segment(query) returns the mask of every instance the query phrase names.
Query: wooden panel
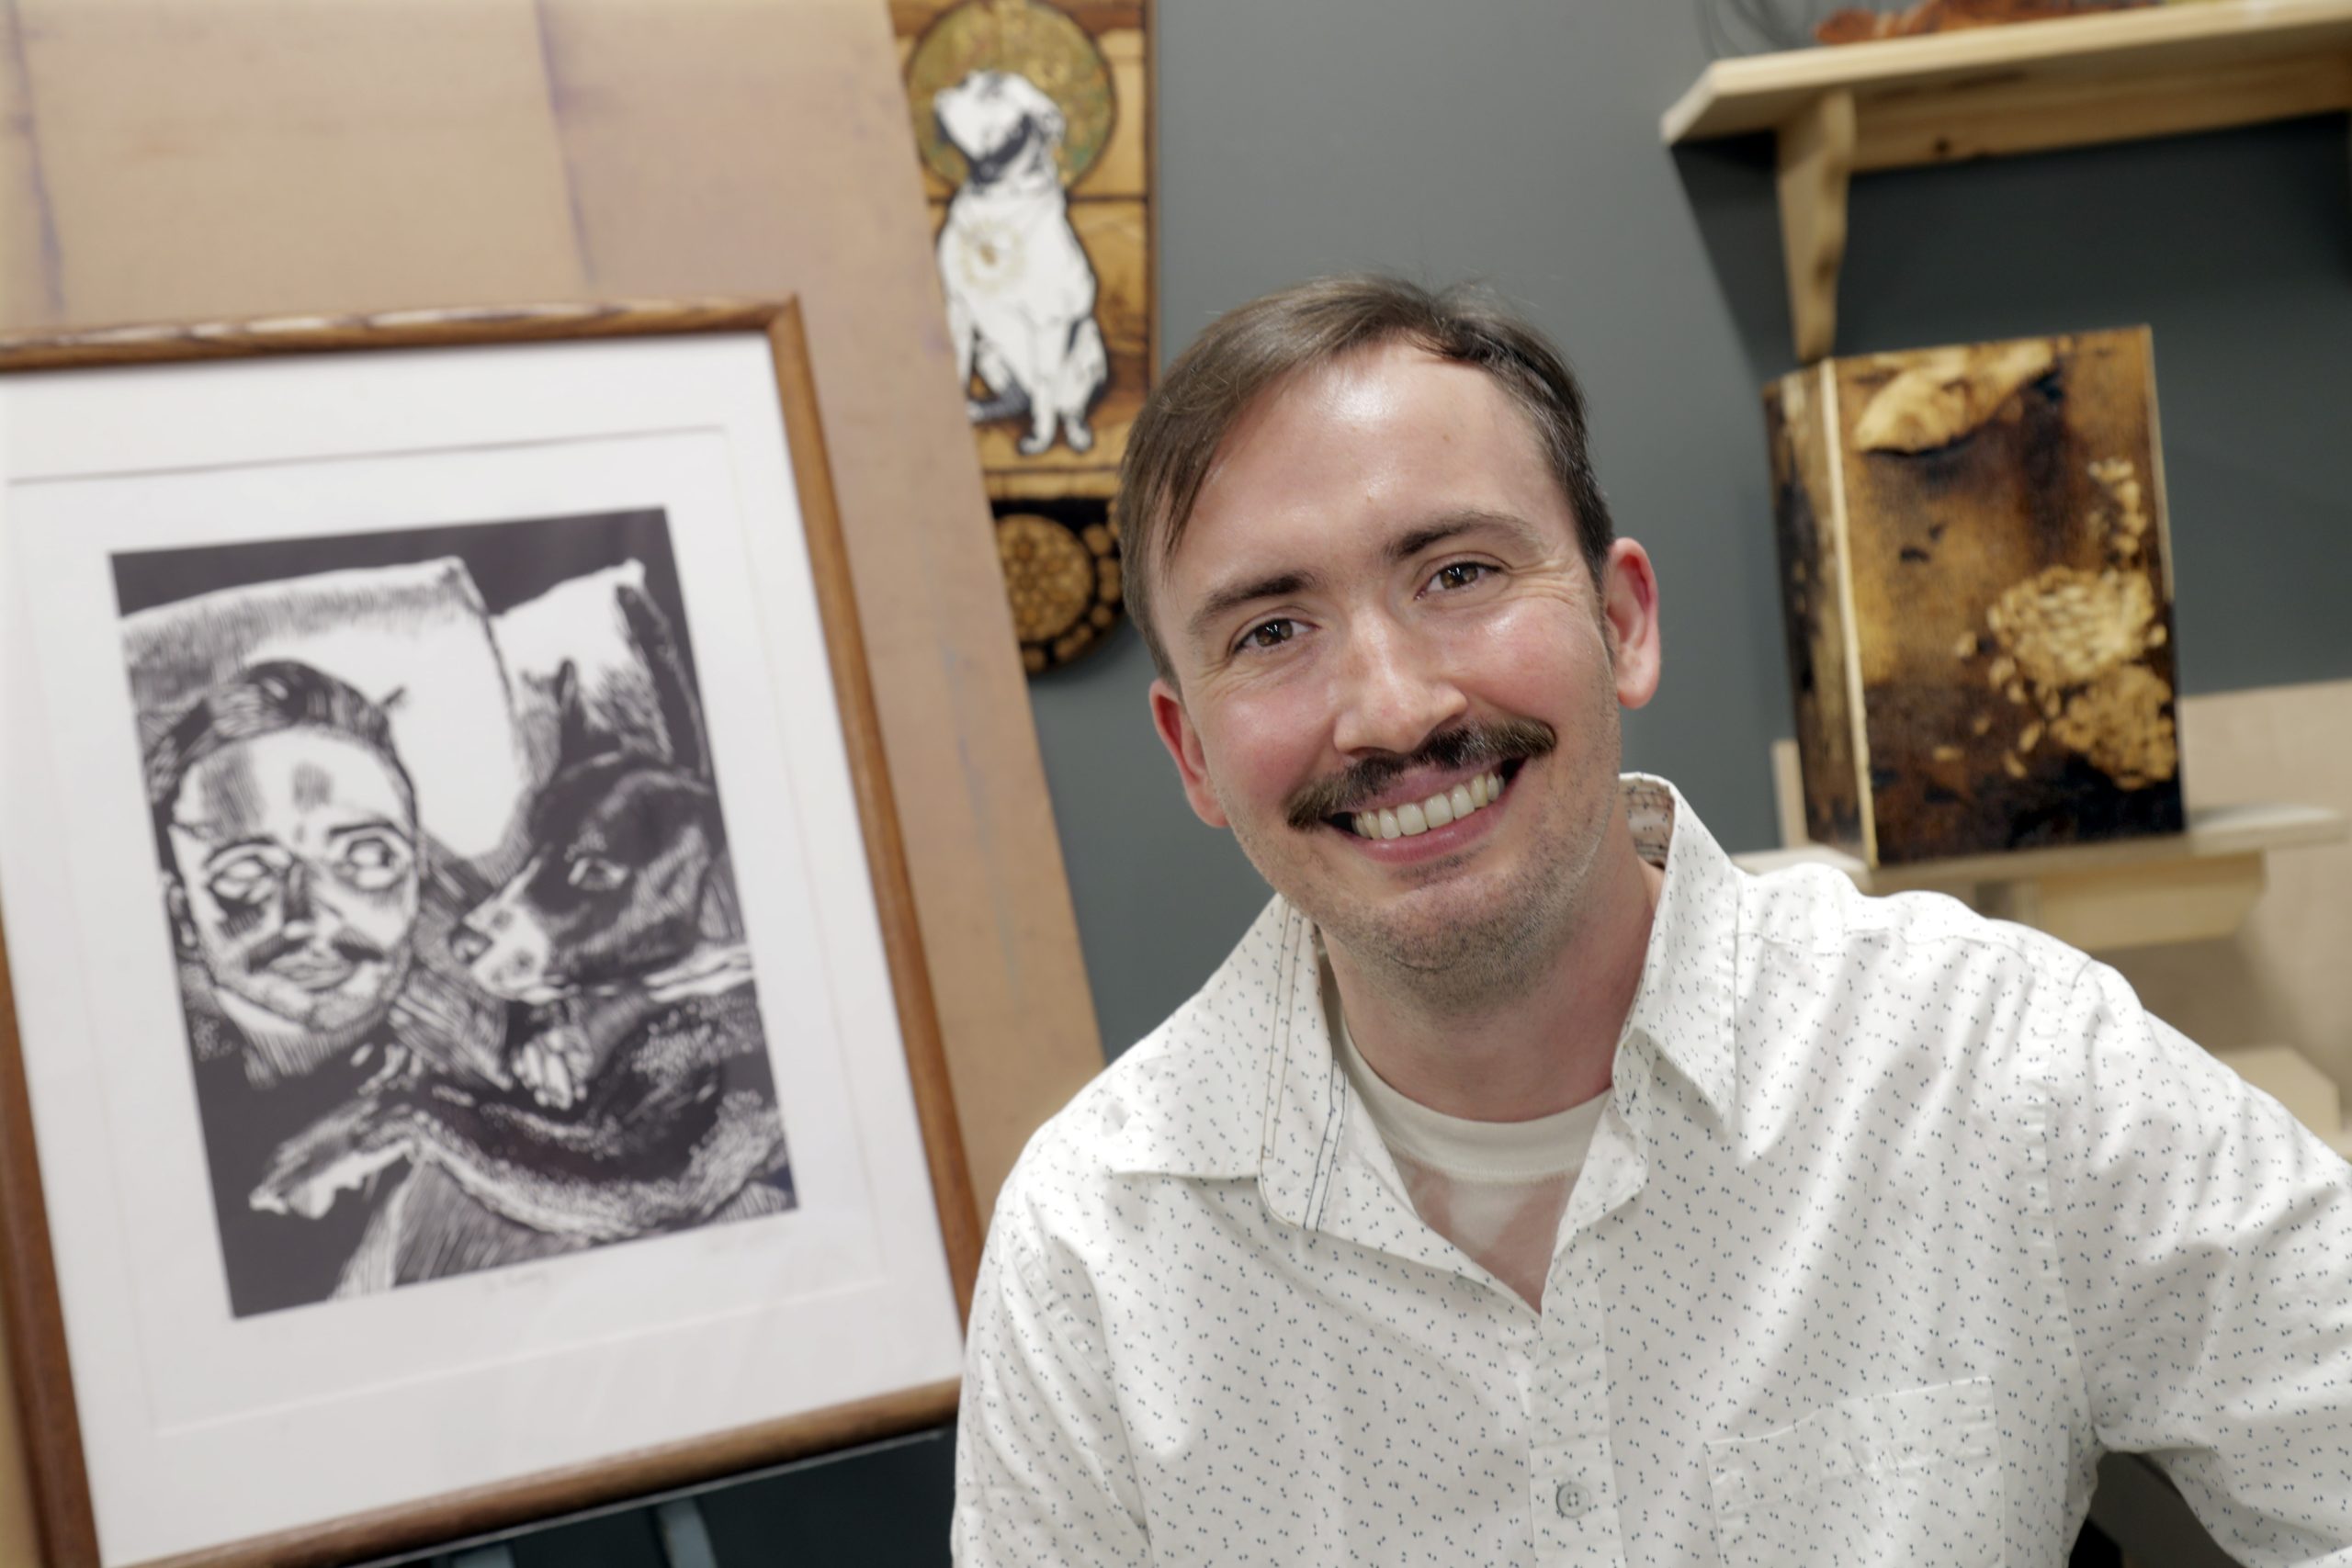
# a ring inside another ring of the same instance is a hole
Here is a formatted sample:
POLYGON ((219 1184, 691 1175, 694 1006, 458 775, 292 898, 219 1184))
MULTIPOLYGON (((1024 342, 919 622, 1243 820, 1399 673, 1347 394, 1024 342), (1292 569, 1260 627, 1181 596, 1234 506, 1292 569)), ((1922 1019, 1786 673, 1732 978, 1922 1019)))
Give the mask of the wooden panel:
POLYGON ((10 210, 0 231, 50 231, 54 276, 10 276, 0 291, 6 326, 215 318, 288 310, 425 306, 575 296, 583 283, 565 199, 565 152, 549 111, 531 0, 482 0, 458 6, 307 6, 297 0, 261 0, 233 7, 123 0, 94 6, 21 0, 20 91, 8 118, 30 106, 41 177, 42 211, 10 210))
MULTIPOLYGON (((40 1561, 30 1478, 16 1413, 19 1406, 7 1357, 0 1356, 0 1563, 30 1564, 40 1561)), ((10 1326, 4 1306, 0 1306, 0 1341, 5 1341, 10 1326)))
MULTIPOLYGON (((61 310, 56 231, 41 164, 39 128, 30 112, 0 115, 0 208, 15 220, 0 226, 0 321, 31 320, 61 310)), ((17 6, 0 6, 0 93, 13 106, 31 103, 23 34, 17 6)))
POLYGON ((802 0, 792 6, 656 0, 482 0, 425 6, 22 0, 1 11, 0 190, 0 329, 443 305, 716 294, 802 299, 890 774, 905 815, 907 858, 977 1195, 984 1211, 1023 1142, 1101 1064, 1101 1050, 978 471, 948 357, 911 139, 885 8, 870 0, 802 0))

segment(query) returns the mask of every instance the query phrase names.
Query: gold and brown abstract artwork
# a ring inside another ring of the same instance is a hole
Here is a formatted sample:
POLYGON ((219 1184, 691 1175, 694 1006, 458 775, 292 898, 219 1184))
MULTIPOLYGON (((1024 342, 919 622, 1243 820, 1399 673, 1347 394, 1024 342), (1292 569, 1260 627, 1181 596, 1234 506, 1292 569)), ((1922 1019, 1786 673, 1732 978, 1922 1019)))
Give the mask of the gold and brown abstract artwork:
POLYGON ((1794 373, 1764 390, 1808 833, 1880 864, 2180 830, 2185 821, 2178 769, 2171 587, 2150 334, 2144 328, 1838 359, 1794 373))

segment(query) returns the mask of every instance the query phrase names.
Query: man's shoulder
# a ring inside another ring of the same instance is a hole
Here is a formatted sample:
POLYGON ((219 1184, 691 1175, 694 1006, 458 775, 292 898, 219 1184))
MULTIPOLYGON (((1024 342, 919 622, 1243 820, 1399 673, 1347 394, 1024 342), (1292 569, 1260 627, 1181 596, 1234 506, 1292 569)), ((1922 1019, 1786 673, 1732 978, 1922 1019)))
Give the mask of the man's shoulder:
POLYGON ((1925 890, 1868 895, 1843 871, 1822 862, 1783 863, 1772 870, 1750 871, 1724 852, 1670 784, 1643 775, 1628 775, 1628 807, 1639 838, 1646 818, 1654 836, 1661 820, 1670 822, 1668 959, 1707 966, 1732 960, 1747 983, 1810 975, 1897 986, 1956 967, 2022 979, 2040 977, 2071 983, 2087 961, 2083 953, 2043 932, 1981 914, 1951 896, 1925 890))
POLYGON ((1132 1178, 1169 1176, 1215 1179, 1254 1176, 1260 1164, 1264 1097, 1284 1014, 1297 1003, 1283 991, 1314 974, 1304 919, 1278 898, 1262 912, 1233 953, 1205 984, 1148 1034, 1110 1064, 1033 1135, 1006 1185, 1004 1201, 1035 1207, 1092 1202, 1108 1185, 1132 1178))
POLYGON ((1744 887, 1734 1026, 1740 1054, 1792 1072, 1882 1074, 1898 1057, 1906 1071, 2000 1095, 2048 1078, 2079 987, 2100 966, 2088 955, 2047 932, 1984 915, 1948 894, 1922 891, 1866 895, 1836 869, 1807 865, 1753 878, 1744 887))
POLYGON ((1746 877, 1741 922, 1743 935, 1762 948, 1792 957, 1813 953, 1826 960, 1849 954, 1911 955, 1928 962, 1962 961, 1996 966, 2018 976, 2071 980, 2088 960, 2086 954, 2046 932, 1981 913, 1949 893, 1922 890, 1868 895, 1842 873, 1826 865, 1801 865, 1746 877))
POLYGON ((1034 1136, 1020 1163, 1049 1165, 1061 1175, 1156 1173, 1204 1176, 1241 1174, 1255 1168, 1258 1151, 1254 1134, 1255 1108, 1264 1089, 1272 1036, 1262 1019, 1254 1031, 1221 1006, 1214 983, 1191 998, 1155 1030, 1107 1066, 1034 1136))

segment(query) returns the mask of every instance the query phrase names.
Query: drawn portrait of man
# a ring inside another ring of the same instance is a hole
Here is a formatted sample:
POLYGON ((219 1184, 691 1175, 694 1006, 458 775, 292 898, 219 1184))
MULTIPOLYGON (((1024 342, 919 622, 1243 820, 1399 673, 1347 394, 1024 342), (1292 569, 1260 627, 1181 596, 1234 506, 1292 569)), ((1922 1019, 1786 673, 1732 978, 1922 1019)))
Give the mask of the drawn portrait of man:
POLYGON ((257 1297, 240 1311, 323 1295, 365 1217, 363 1201, 312 1222, 255 1212, 243 1201, 283 1142, 349 1096, 380 1064, 387 1016, 413 964, 413 939, 420 908, 421 844, 413 791, 383 709, 344 682, 302 663, 276 660, 251 665, 194 699, 149 750, 146 774, 167 913, 178 958, 221 1227, 234 1288, 257 1297))
POLYGON ((151 782, 167 903, 180 951, 198 961, 224 1018, 243 1037, 246 1076, 258 1084, 300 1074, 356 1043, 383 1017, 411 962, 410 942, 420 907, 415 799, 380 708, 334 677, 288 660, 254 665, 192 705, 151 758, 151 782))
POLYGON ((119 556, 115 562, 152 830, 232 1316, 305 1306, 797 1207, 776 1094, 664 514, 644 512, 243 542, 119 556))

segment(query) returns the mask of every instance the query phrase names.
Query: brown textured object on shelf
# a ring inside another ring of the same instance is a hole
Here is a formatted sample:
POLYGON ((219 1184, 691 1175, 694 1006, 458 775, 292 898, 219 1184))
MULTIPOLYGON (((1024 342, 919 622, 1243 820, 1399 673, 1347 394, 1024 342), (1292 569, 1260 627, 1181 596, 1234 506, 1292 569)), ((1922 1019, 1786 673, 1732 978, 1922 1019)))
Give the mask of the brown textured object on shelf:
POLYGON ((1807 836, 1878 865, 2181 830, 2184 820, 2175 726, 2171 594, 2150 336, 2145 328, 1831 360, 1765 389, 1807 836))
POLYGON ((2070 17, 2099 12, 2143 8, 2158 0, 1923 0, 1902 12, 1885 12, 1854 6, 1833 12, 1814 28, 1815 40, 1826 45, 1838 45, 2070 17))

